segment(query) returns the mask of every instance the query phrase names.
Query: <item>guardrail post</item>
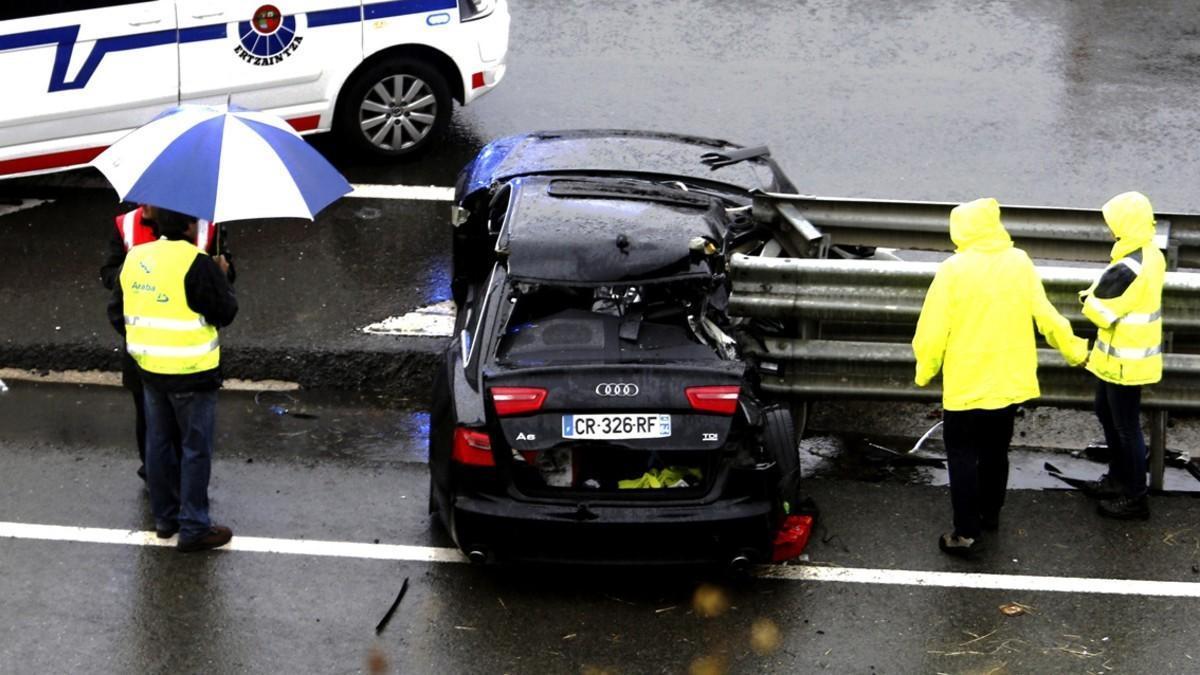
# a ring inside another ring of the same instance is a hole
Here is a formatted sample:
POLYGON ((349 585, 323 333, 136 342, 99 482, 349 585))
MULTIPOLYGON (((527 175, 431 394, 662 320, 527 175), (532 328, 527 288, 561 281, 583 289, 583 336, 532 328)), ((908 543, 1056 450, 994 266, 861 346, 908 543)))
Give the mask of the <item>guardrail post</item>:
POLYGON ((1155 490, 1162 490, 1164 485, 1165 458, 1168 412, 1164 410, 1154 410, 1150 416, 1151 445, 1150 454, 1150 489, 1155 490))

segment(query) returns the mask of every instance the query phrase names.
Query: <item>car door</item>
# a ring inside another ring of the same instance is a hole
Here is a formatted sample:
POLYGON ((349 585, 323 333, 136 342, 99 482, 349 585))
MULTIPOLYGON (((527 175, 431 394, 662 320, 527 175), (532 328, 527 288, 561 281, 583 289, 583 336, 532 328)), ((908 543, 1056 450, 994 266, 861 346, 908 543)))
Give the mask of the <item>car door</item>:
MULTIPOLYGON (((31 161, 48 153, 97 153, 123 131, 137 127, 178 101, 178 70, 174 0, 27 0, 0 3, 0 77, 4 87, 0 108, 0 160, 18 157, 31 161)), ((87 162, 89 157, 67 163, 87 162)))
POLYGON ((251 109, 268 110, 288 119, 324 109, 335 95, 341 77, 361 59, 361 11, 359 3, 348 0, 179 0, 181 97, 185 102, 218 103, 231 102, 251 109))

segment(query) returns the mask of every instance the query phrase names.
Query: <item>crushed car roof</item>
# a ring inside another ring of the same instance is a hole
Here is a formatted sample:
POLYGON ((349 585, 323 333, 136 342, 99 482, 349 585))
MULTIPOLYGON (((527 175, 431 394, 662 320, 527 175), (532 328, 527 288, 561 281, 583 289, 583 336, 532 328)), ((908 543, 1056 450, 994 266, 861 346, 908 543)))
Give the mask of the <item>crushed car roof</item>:
POLYGON ((596 284, 712 276, 707 261, 691 252, 689 243, 698 236, 719 243, 724 230, 724 211, 713 200, 647 182, 597 179, 584 180, 535 177, 513 180, 514 191, 504 227, 497 242, 497 249, 507 254, 508 275, 522 280, 576 284, 596 284))
POLYGON ((740 162, 714 170, 700 161, 703 153, 738 151, 742 146, 721 140, 658 132, 623 130, 572 130, 549 132, 538 132, 502 138, 488 144, 462 174, 457 187, 459 198, 485 188, 495 182, 522 175, 558 173, 611 174, 674 176, 735 186, 745 190, 794 191, 787 179, 764 157, 740 162))

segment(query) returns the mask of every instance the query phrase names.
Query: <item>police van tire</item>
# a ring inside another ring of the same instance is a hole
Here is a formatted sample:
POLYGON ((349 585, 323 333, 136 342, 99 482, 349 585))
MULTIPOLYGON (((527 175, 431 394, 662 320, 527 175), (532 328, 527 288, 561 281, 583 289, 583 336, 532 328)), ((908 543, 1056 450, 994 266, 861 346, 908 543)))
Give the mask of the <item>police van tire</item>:
POLYGON ((790 411, 781 404, 764 409, 761 435, 765 456, 775 462, 779 471, 779 497, 782 502, 788 502, 794 509, 801 498, 799 482, 801 473, 796 435, 790 411))
POLYGON ((378 159, 395 159, 420 154, 441 136, 449 124, 453 111, 453 102, 447 82, 437 69, 419 60, 405 57, 384 59, 360 73, 348 86, 337 113, 335 125, 340 136, 358 153, 378 159))

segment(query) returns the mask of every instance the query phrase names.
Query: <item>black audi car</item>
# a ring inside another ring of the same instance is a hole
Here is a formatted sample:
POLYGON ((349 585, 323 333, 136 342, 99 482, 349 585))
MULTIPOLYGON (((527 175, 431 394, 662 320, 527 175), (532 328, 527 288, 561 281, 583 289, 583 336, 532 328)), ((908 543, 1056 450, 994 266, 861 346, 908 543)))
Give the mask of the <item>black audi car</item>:
POLYGON ((515 560, 748 564, 770 560, 777 532, 798 501, 798 460, 789 409, 761 398, 754 371, 739 355, 739 342, 751 328, 726 316, 725 258, 733 251, 753 253, 771 249, 771 235, 749 217, 753 190, 794 190, 763 149, 747 149, 722 141, 656 133, 617 131, 575 131, 531 134, 498 140, 484 148, 459 176, 454 213, 454 295, 459 308, 456 333, 435 381, 430 436, 430 507, 463 551, 475 562, 515 560))

